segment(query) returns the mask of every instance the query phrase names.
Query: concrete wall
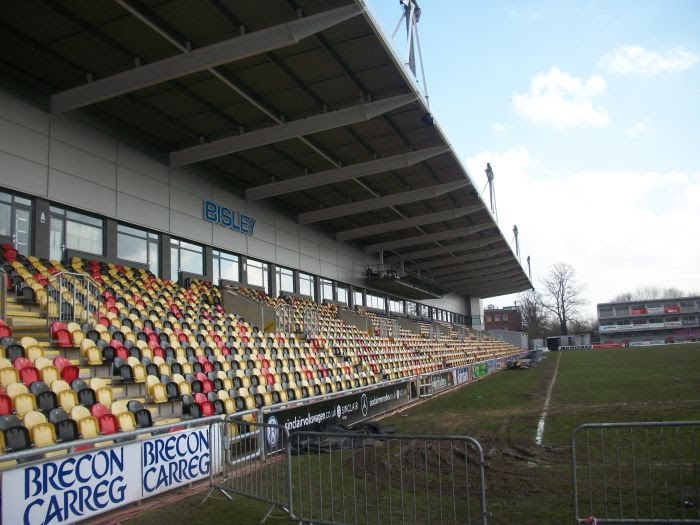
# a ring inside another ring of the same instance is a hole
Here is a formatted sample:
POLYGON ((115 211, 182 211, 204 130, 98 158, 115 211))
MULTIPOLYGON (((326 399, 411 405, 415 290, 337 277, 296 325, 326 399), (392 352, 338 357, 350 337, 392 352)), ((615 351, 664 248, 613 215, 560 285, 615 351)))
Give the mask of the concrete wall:
MULTIPOLYGON (((362 287, 367 265, 378 263, 378 259, 351 245, 336 242, 330 234, 319 227, 298 225, 293 217, 260 202, 247 203, 224 177, 199 166, 171 169, 165 164, 162 152, 148 151, 143 146, 116 138, 120 135, 84 114, 50 115, 6 90, 0 89, 0 186, 163 233, 362 287), (257 219, 254 236, 247 236, 204 220, 202 216, 202 199, 208 199, 257 219)), ((466 298, 450 294, 442 299, 423 303, 460 313, 467 313, 466 298)))

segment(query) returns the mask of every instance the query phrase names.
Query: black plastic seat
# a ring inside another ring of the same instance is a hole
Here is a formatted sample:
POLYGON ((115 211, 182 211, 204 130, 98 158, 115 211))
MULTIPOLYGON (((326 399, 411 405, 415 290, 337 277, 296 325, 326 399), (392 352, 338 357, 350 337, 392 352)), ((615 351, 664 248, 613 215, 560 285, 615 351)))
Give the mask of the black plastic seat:
POLYGON ((5 436, 6 452, 9 453, 25 450, 31 448, 31 440, 28 429, 25 427, 20 425, 11 427, 3 431, 5 436))
POLYGON ((48 415, 48 420, 56 425, 59 422, 66 419, 70 419, 70 415, 61 407, 58 407, 51 410, 48 415))
POLYGON ((79 436, 78 426, 75 420, 69 418, 65 418, 67 419, 62 419, 55 423, 56 433, 58 441, 64 442, 77 440, 79 436))
POLYGON ((127 409, 131 412, 135 414, 141 410, 145 408, 143 403, 137 400, 130 400, 127 404, 127 409))
POLYGON ((45 414, 49 414, 53 410, 60 406, 59 405, 56 394, 50 390, 46 390, 39 393, 36 398, 37 409, 45 414))
POLYGON ((89 408, 97 402, 96 395, 95 391, 91 388, 87 387, 82 389, 78 391, 78 396, 79 404, 83 405, 89 408))
POLYGON ((151 413, 147 408, 143 408, 134 413, 137 426, 140 428, 149 428, 153 426, 153 422, 151 413))

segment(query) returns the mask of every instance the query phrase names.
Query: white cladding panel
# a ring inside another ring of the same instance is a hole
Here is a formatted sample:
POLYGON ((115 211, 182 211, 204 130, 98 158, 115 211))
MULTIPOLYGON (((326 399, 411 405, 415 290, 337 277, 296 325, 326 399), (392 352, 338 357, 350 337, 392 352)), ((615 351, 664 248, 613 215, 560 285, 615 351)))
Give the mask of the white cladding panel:
MULTIPOLYGON (((250 256, 363 287, 367 264, 377 264, 378 259, 349 244, 337 243, 330 233, 317 226, 300 226, 292 218, 261 202, 247 203, 241 198, 242 189, 232 188, 221 175, 211 173, 201 166, 171 169, 165 164, 166 156, 161 152, 147 152, 148 147, 120 140, 121 132, 109 133, 101 122, 95 122, 88 113, 52 116, 8 92, 0 90, 0 185, 178 237, 250 256), (210 199, 221 205, 254 218, 256 222, 253 236, 247 236, 204 220, 202 212, 202 199, 210 199)), ((439 300, 421 302, 460 313, 467 313, 464 297, 451 295, 439 300)))

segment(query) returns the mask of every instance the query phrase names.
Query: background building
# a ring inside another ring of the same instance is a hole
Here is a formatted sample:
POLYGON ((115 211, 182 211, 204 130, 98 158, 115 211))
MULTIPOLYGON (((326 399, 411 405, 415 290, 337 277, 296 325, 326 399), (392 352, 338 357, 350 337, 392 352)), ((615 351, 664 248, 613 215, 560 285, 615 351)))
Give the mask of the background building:
POLYGON ((519 332, 523 332, 522 317, 519 307, 516 305, 499 308, 495 308, 493 305, 489 305, 484 311, 484 325, 486 331, 499 330, 519 332))
POLYGON ((678 299, 649 300, 598 304, 597 308, 601 343, 618 342, 655 342, 662 341, 671 342, 700 340, 700 324, 699 320, 700 306, 700 297, 686 297, 678 299))

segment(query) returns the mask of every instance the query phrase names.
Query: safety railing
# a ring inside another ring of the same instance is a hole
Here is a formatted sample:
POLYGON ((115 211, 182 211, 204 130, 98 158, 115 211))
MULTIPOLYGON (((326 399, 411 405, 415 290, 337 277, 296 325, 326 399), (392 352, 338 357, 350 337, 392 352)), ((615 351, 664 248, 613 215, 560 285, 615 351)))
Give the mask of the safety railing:
POLYGON ((313 308, 305 308, 303 312, 304 334, 307 336, 319 333, 319 313, 317 309, 313 308))
POLYGON ((276 330, 288 333, 294 332, 295 325, 294 318, 294 308, 290 305, 284 304, 278 306, 275 310, 275 314, 276 330))
POLYGON ((88 275, 70 272, 61 272, 51 276, 47 290, 49 297, 47 309, 47 327, 55 321, 70 322, 92 322, 96 320, 99 307, 101 290, 99 285, 88 275))
POLYGON ((0 319, 4 321, 6 318, 7 306, 6 308, 7 298, 7 283, 8 275, 6 271, 0 266, 0 319))
POLYGON ((586 424, 574 429, 571 440, 571 460, 574 516, 577 523, 620 524, 631 523, 700 524, 700 443, 700 421, 672 421, 668 422, 638 422, 586 424))
POLYGON ((379 336, 389 338, 398 338, 399 334, 399 326, 396 320, 383 317, 379 319, 379 336))

